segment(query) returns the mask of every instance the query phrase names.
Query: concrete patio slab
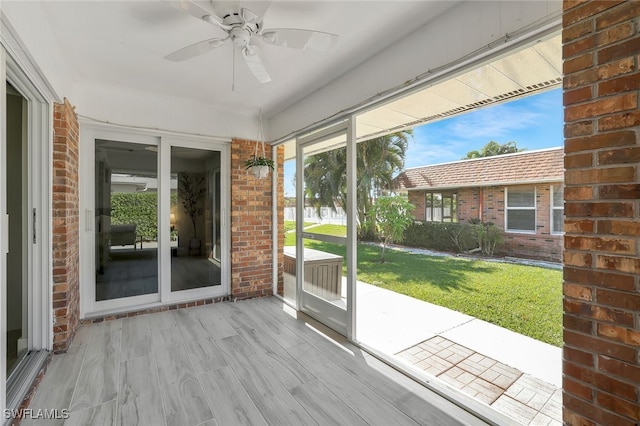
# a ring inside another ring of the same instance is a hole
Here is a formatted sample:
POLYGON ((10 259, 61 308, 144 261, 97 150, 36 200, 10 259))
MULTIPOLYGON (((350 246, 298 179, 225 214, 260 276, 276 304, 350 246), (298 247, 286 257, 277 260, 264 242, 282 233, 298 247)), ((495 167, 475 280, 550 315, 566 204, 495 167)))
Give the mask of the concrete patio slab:
POLYGON ((417 343, 427 340, 450 329, 456 328, 475 318, 440 306, 421 301, 414 298, 358 281, 357 294, 357 339, 370 345, 386 353, 394 354, 417 343))

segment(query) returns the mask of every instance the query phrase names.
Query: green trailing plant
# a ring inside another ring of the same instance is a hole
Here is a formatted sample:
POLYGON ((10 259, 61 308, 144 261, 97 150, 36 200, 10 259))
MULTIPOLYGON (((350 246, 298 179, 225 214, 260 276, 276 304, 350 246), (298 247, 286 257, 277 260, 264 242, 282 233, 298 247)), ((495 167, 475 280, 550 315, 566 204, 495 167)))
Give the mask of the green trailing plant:
POLYGON ((258 166, 266 166, 273 170, 274 170, 275 166, 274 160, 265 157, 253 155, 250 159, 246 160, 244 164, 246 170, 250 169, 250 168, 258 166))

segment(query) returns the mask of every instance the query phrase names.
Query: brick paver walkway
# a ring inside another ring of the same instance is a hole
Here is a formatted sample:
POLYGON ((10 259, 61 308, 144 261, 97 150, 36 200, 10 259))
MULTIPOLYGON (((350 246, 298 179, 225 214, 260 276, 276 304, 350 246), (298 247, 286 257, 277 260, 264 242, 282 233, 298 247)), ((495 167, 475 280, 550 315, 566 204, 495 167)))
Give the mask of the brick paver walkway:
POLYGON ((506 414, 525 425, 561 425, 561 390, 550 384, 467 348, 440 336, 436 336, 400 352, 396 354, 412 365, 437 377, 454 387, 506 414))

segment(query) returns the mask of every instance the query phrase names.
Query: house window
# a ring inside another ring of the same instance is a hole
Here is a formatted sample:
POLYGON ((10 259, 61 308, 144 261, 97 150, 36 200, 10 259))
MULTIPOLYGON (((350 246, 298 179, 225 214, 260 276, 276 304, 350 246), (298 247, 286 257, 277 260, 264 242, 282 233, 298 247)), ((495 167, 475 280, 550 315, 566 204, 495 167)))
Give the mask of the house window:
POLYGON ((505 196, 506 212, 505 219, 506 225, 505 227, 506 231, 532 233, 536 232, 536 194, 535 187, 513 187, 509 188, 505 188, 505 196))
POLYGON ((458 222, 457 213, 457 193, 452 193, 430 192, 425 194, 425 220, 432 222, 458 222))
POLYGON ((557 184, 551 186, 550 199, 551 234, 561 234, 563 231, 564 205, 564 200, 563 189, 562 185, 557 184))

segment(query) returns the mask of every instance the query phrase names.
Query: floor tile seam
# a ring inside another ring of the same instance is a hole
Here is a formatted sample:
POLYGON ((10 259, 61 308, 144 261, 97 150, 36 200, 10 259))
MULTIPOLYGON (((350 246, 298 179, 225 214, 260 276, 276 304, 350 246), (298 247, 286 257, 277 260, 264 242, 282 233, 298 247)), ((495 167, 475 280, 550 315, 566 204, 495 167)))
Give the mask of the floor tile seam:
MULTIPOLYGON (((164 393, 161 384, 159 370, 156 355, 154 352, 153 354, 149 354, 146 356, 152 357, 153 361, 155 365, 154 368, 158 385, 158 389, 160 393, 161 402, 163 413, 162 417, 164 422, 164 425, 167 426, 167 411, 165 406, 166 404, 164 393)), ((129 361, 131 360, 126 360, 129 361)))
MULTIPOLYGON (((90 346, 92 342, 95 335, 95 327, 93 327, 89 341, 87 342, 87 346, 84 351, 82 355, 82 362, 76 378, 74 384, 72 395, 67 408, 71 411, 72 404, 76 395, 76 392, 78 389, 79 380, 83 371, 86 369, 86 365, 87 355, 91 346, 90 346)), ((117 351, 121 351, 122 338, 120 338, 120 346, 117 351)), ((79 409, 81 410, 87 407, 85 407, 79 409)), ((79 411, 78 409, 73 411, 79 411)), ((116 396, 118 394, 116 391, 116 396)))
MULTIPOLYGON (((205 398, 206 405, 210 412, 211 412, 212 418, 202 423, 203 424, 211 420, 218 424, 213 407, 210 404, 204 389, 205 389, 201 376, 205 374, 208 371, 212 371, 216 369, 199 372, 196 368, 196 364, 193 358, 193 354, 187 349, 188 343, 184 333, 179 333, 183 346, 188 358, 191 365, 193 375, 195 376, 199 386, 202 391, 205 398)), ((180 324, 174 319, 175 326, 177 330, 180 330, 180 324)), ((163 402, 163 409, 164 407, 164 400, 163 402)), ((165 420, 166 422, 166 415, 165 420)))

